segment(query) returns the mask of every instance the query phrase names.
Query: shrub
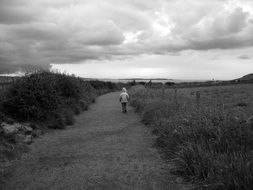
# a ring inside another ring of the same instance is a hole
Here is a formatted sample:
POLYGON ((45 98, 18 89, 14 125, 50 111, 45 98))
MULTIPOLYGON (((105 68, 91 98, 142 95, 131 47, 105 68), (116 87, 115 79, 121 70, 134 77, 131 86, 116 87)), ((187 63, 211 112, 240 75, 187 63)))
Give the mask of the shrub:
POLYGON ((33 119, 37 120, 41 120, 45 119, 48 111, 52 111, 57 110, 61 102, 57 93, 54 87, 54 79, 51 74, 42 73, 40 74, 34 74, 25 77, 17 81, 14 85, 10 87, 6 94, 5 99, 2 103, 3 108, 7 115, 11 115, 13 118, 24 121, 32 120, 33 119))
POLYGON ((166 82, 165 85, 168 86, 172 86, 176 84, 173 82, 166 82))
POLYGON ((80 114, 82 110, 87 110, 89 104, 95 102, 96 97, 104 93, 112 91, 116 89, 116 84, 111 82, 95 81, 83 81, 82 79, 69 75, 42 71, 33 73, 20 78, 5 92, 3 100, 1 102, 0 118, 8 116, 13 118, 16 120, 26 122, 39 122, 46 121, 51 128, 64 128, 65 125, 72 124, 74 121, 73 114, 80 114))
POLYGON ((49 127, 56 128, 63 128, 67 124, 73 124, 73 114, 79 114, 83 110, 87 109, 88 106, 97 96, 94 88, 89 83, 81 81, 81 79, 63 74, 46 72, 37 72, 21 78, 12 86, 8 90, 5 95, 5 97, 1 104, 5 115, 10 116, 19 121, 48 121, 49 127))
POLYGON ((76 78, 64 75, 59 75, 59 77, 56 82, 55 84, 55 88, 58 93, 59 91, 59 95, 65 98, 72 98, 76 100, 78 100, 82 98, 83 92, 82 94, 83 86, 82 81, 80 81, 76 78))

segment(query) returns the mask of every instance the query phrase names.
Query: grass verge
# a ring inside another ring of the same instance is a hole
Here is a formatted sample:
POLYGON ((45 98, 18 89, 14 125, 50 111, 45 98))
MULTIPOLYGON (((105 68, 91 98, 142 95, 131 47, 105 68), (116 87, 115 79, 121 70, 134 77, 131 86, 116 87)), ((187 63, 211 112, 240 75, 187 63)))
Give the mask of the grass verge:
POLYGON ((253 111, 251 103, 253 99, 248 97, 244 100, 248 106, 239 106, 237 101, 242 101, 244 92, 252 93, 250 91, 251 87, 245 86, 238 86, 236 91, 228 86, 226 90, 209 89, 208 94, 218 94, 218 98, 214 98, 204 101, 206 97, 202 94, 204 99, 199 106, 191 96, 193 89, 185 93, 180 94, 180 89, 176 94, 171 90, 153 89, 149 89, 139 86, 134 88, 130 91, 131 97, 131 103, 142 116, 143 123, 153 126, 153 131, 157 136, 156 145, 160 147, 163 153, 172 166, 171 171, 175 174, 183 177, 186 181, 195 184, 196 189, 219 189, 223 190, 234 189, 250 190, 253 186, 253 111), (242 94, 238 94, 236 99, 231 96, 227 96, 231 92, 243 92, 242 94), (222 98, 227 97, 227 99, 222 98))

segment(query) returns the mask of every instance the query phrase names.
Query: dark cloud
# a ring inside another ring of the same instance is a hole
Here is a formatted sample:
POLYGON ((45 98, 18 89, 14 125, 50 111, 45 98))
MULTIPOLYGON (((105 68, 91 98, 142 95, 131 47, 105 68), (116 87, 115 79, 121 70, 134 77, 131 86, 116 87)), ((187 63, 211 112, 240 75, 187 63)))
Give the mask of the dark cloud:
POLYGON ((233 13, 230 16, 229 14, 228 20, 227 27, 229 31, 233 33, 237 33, 243 30, 243 28, 247 26, 247 20, 250 15, 248 12, 244 12, 242 8, 239 8, 235 9, 233 13))
POLYGON ((36 7, 30 6, 29 1, 23 0, 1 0, 0 3, 0 24, 16 24, 29 23, 33 21, 37 20, 38 14, 40 11, 40 7, 36 7))
POLYGON ((189 40, 189 45, 184 48, 186 49, 202 50, 219 49, 232 49, 244 47, 248 47, 253 45, 253 39, 236 37, 232 36, 233 37, 228 37, 218 38, 207 40, 189 40))
POLYGON ((211 35, 215 37, 216 36, 218 37, 223 36, 227 37, 228 35, 235 34, 240 32, 246 27, 248 23, 247 20, 250 15, 248 12, 244 12, 242 8, 237 8, 231 12, 226 13, 226 12, 222 14, 217 16, 214 20, 211 25, 212 26, 208 28, 211 35))
POLYGON ((181 50, 189 50, 234 49, 244 47, 251 47, 253 44, 253 27, 252 23, 253 17, 253 7, 249 1, 240 4, 241 0, 234 4, 229 1, 225 1, 217 0, 208 2, 200 0, 191 0, 187 1, 181 0, 160 0, 156 1, 150 0, 140 0, 136 1, 128 0, 123 1, 111 0, 76 1, 68 0, 38 0, 34 1, 24 0, 0 0, 0 73, 11 72, 28 68, 50 68, 50 64, 55 63, 61 64, 68 63, 79 63, 88 60, 121 59, 144 54, 160 54, 180 55, 181 50))
POLYGON ((12 39, 14 38, 18 40, 28 40, 26 41, 32 40, 40 42, 41 41, 57 41, 65 38, 67 34, 66 33, 63 28, 59 28, 56 26, 49 26, 45 24, 41 26, 39 25, 24 25, 20 27, 13 27, 9 29, 10 31, 10 36, 12 39))
POLYGON ((186 40, 185 46, 182 46, 182 48, 187 49, 203 50, 216 49, 231 49, 244 47, 248 47, 253 45, 253 38, 249 35, 249 31, 251 28, 247 21, 250 16, 249 12, 244 12, 241 8, 237 8, 231 12, 227 13, 226 12, 221 14, 216 17, 213 17, 212 21, 207 21, 203 23, 202 28, 193 28, 190 32, 185 35, 186 36, 185 40, 186 40))
POLYGON ((102 23, 94 25, 92 25, 86 30, 85 30, 78 34, 76 34, 77 38, 77 40, 81 43, 85 45, 96 45, 100 46, 111 45, 116 45, 120 44, 124 41, 124 37, 122 32, 115 24, 111 22, 106 22, 108 23, 102 23))
POLYGON ((18 71, 23 72, 25 72, 35 70, 47 70, 51 67, 50 64, 36 60, 34 57, 31 62, 31 58, 20 60, 15 54, 10 60, 9 58, 2 55, 0 55, 0 74, 10 73, 14 73, 18 71))
POLYGON ((18 9, 8 8, 8 9, 4 7, 0 7, 0 23, 3 24, 17 24, 30 22, 35 20, 34 16, 26 12, 28 11, 24 9, 18 9))

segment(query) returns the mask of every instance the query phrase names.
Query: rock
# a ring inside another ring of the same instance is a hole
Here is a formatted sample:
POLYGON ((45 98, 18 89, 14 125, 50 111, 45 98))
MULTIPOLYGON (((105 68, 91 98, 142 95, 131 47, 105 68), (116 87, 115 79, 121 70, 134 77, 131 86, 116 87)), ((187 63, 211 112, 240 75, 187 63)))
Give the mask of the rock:
POLYGON ((33 130, 32 128, 26 125, 24 125, 22 126, 22 130, 23 130, 25 134, 31 134, 33 130))
POLYGON ((12 135, 16 134, 21 127, 22 126, 18 123, 15 123, 11 125, 6 123, 2 123, 1 125, 3 130, 4 135, 8 137, 8 136, 12 136, 12 135))
POLYGON ((24 143, 29 144, 33 143, 32 142, 32 135, 27 135, 26 137, 25 135, 24 142, 24 143))

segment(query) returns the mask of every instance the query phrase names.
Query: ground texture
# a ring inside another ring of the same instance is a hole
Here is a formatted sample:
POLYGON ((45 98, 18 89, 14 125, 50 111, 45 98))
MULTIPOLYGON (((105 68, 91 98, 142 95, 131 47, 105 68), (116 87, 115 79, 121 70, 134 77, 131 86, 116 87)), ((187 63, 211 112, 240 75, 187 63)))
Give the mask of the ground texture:
POLYGON ((125 114, 120 111, 121 109, 118 99, 119 93, 110 93, 97 98, 97 102, 90 107, 89 111, 84 112, 76 118, 76 123, 65 130, 56 130, 43 136, 30 145, 31 151, 23 156, 21 160, 15 162, 11 171, 5 184, 1 184, 1 189, 8 190, 61 190, 59 189, 74 190, 90 189, 99 190, 129 190, 176 190, 184 188, 177 184, 173 183, 173 180, 168 173, 168 167, 160 157, 157 151, 153 146, 154 138, 151 134, 149 128, 140 123, 140 117, 136 114, 132 108, 128 107, 128 112, 125 114))

